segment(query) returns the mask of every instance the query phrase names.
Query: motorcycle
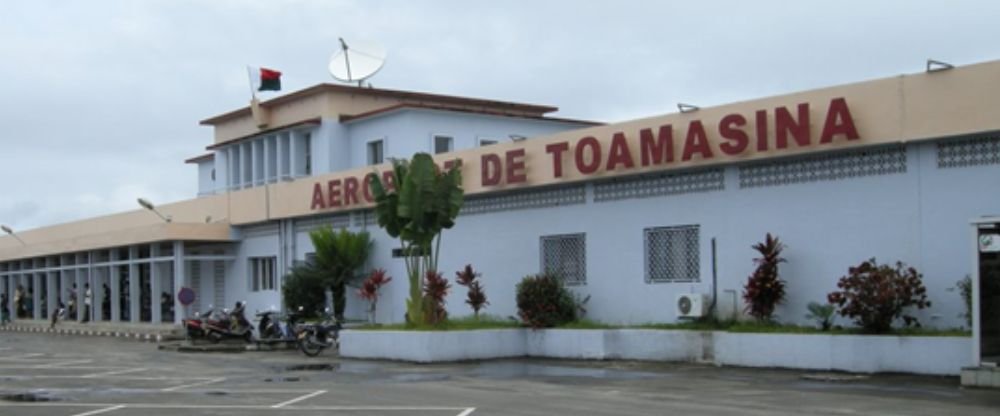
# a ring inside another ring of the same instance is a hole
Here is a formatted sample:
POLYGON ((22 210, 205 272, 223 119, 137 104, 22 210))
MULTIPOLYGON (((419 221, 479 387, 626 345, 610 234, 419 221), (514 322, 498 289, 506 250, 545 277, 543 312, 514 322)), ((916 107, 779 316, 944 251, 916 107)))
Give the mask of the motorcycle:
POLYGON ((341 323, 333 320, 327 309, 323 321, 313 324, 303 324, 299 326, 299 330, 297 337, 299 349, 306 355, 311 357, 316 356, 322 352, 325 348, 339 348, 339 332, 341 328, 341 323))
POLYGON ((300 319, 302 315, 302 309, 301 306, 297 312, 290 311, 284 315, 280 315, 275 311, 270 311, 258 312, 256 315, 259 320, 258 329, 258 342, 267 342, 296 341, 300 319))
POLYGON ((233 310, 225 314, 223 318, 217 321, 208 320, 202 322, 202 326, 206 334, 207 338, 214 342, 218 342, 224 339, 241 339, 248 343, 252 341, 253 336, 252 325, 246 318, 244 313, 245 309, 245 302, 237 302, 233 310))
POLYGON ((182 319, 182 325, 185 330, 185 333, 188 339, 198 339, 205 338, 207 334, 205 327, 208 321, 217 320, 217 318, 213 317, 215 310, 209 306, 209 309, 203 312, 197 314, 192 318, 182 319))

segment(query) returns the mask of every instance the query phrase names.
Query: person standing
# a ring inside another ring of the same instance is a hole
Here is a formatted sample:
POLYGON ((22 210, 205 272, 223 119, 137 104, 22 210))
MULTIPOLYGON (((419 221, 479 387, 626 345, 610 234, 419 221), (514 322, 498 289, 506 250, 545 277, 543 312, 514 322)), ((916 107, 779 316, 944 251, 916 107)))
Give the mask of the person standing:
POLYGON ((77 318, 77 300, 78 296, 77 291, 77 286, 74 282, 69 292, 68 307, 68 315, 69 319, 76 320, 77 318))
POLYGON ((2 293, 0 296, 0 325, 5 325, 10 322, 10 314, 8 302, 8 297, 7 293, 2 293))
POLYGON ((102 312, 102 316, 104 320, 110 320, 111 312, 111 294, 110 289, 107 283, 103 283, 102 312))
POLYGON ((89 283, 85 283, 84 303, 84 308, 82 322, 86 323, 90 321, 91 310, 92 298, 92 292, 89 283))

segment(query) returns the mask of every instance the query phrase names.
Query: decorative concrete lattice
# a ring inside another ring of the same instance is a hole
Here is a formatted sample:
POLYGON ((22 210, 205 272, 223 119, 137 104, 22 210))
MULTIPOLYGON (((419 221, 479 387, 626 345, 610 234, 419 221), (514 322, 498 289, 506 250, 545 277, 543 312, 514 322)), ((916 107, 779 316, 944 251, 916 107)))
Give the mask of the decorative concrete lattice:
POLYGON ((346 228, 351 226, 351 217, 349 213, 332 215, 308 219, 296 222, 295 227, 295 232, 308 232, 321 227, 331 227, 335 229, 346 228))
POLYGON ((615 179, 594 183, 594 202, 612 201, 617 200, 679 194, 725 190, 723 169, 712 169, 695 172, 644 175, 636 177, 615 179))
POLYGON ((541 237, 541 264, 543 272, 553 273, 563 278, 565 283, 569 285, 586 284, 586 244, 585 233, 575 234, 547 236, 541 237))
POLYGON ((739 168, 740 188, 747 188, 786 185, 800 183, 837 180, 858 177, 905 173, 907 166, 905 145, 893 145, 885 147, 851 151, 837 154, 813 156, 789 160, 749 164, 739 168))
POLYGON ((377 221, 374 210, 370 209, 353 212, 352 216, 353 218, 353 225, 357 227, 370 226, 377 224, 377 221))
POLYGON ((937 157, 938 168, 949 168, 975 166, 979 165, 1000 164, 1000 137, 978 137, 937 143, 937 148, 938 152, 937 157))
POLYGON ((522 191, 516 191, 500 194, 466 198, 459 214, 469 215, 512 210, 559 206, 586 203, 586 189, 584 185, 574 185, 572 186, 559 187, 522 191))
POLYGON ((671 282, 691 282, 700 280, 699 243, 699 226, 695 225, 683 226, 648 228, 644 230, 645 254, 645 279, 648 283, 671 282))

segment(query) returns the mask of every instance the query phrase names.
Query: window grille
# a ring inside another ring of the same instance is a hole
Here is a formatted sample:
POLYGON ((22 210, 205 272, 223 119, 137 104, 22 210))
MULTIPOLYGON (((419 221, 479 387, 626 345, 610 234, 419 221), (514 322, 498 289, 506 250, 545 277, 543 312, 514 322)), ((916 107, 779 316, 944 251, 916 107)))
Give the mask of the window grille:
POLYGON ((576 185, 563 187, 510 192, 494 195, 471 197, 466 198, 460 211, 460 215, 468 215, 502 211, 558 206, 586 203, 586 189, 584 185, 576 185))
POLYGON ((700 280, 699 243, 699 226, 695 225, 648 228, 644 230, 645 272, 645 279, 647 283, 671 282, 696 282, 700 280))
POLYGON ((370 209, 365 210, 361 210, 353 212, 353 225, 357 227, 367 226, 371 226, 377 224, 377 221, 374 210, 370 209))
POLYGON ((858 177, 906 173, 906 149, 903 144, 878 148, 870 148, 829 155, 820 155, 788 160, 764 162, 745 165, 739 168, 740 188, 764 187, 823 181, 830 181, 858 177))
POLYGON ((351 223, 351 217, 349 213, 342 213, 344 214, 339 214, 316 217, 295 222, 295 230, 297 233, 302 232, 308 232, 321 227, 330 227, 337 229, 350 227, 351 223))
POLYGON ((224 307, 225 303, 225 285, 226 263, 223 261, 213 261, 213 292, 214 306, 220 309, 224 307))
POLYGON ((586 283, 586 244, 585 233, 548 236, 541 237, 541 273, 553 273, 561 277, 566 285, 578 285, 586 283))
POLYGON ((276 290, 276 257, 253 257, 249 258, 249 270, 250 290, 254 292, 269 290, 276 290))
POLYGON ((724 172, 722 168, 695 172, 657 174, 653 175, 644 175, 636 177, 615 179, 594 183, 594 202, 600 202, 634 198, 641 198, 668 195, 724 190, 724 172))
POLYGON ((1000 137, 978 137, 967 139, 946 141, 937 143, 937 162, 939 168, 951 168, 995 164, 1000 164, 1000 137))

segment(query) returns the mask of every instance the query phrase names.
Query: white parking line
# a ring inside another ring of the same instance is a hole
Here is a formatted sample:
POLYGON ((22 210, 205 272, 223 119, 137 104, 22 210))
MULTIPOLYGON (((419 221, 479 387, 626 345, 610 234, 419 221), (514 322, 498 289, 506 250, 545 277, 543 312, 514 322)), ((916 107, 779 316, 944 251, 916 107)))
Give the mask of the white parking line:
POLYGON ((7 357, 0 357, 0 361, 15 361, 27 358, 35 357, 44 355, 44 353, 27 353, 29 354, 25 354, 7 357))
POLYGON ((296 403, 319 395, 323 394, 327 392, 326 390, 319 390, 312 393, 297 397, 297 398, 271 406, 271 408, 282 408, 288 405, 296 403))
POLYGON ((147 368, 133 368, 129 369, 99 373, 80 376, 80 378, 93 378, 124 374, 142 371, 147 370, 147 368))
MULTIPOLYGON (((191 404, 149 403, 130 403, 126 404, 104 403, 96 403, 36 402, 34 403, 0 403, 0 409, 7 407, 97 407, 106 408, 96 410, 107 411, 116 410, 120 408, 131 409, 175 409, 180 410, 185 409, 206 410, 210 409, 249 410, 274 410, 275 406, 257 405, 225 405, 191 404)), ((476 408, 462 407, 432 406, 288 406, 277 409, 284 411, 409 411, 467 411, 476 408)), ((74 416, 83 416, 79 414, 74 416)))
POLYGON ((473 413, 476 409, 477 408, 467 408, 462 412, 457 415, 458 416, 467 416, 473 413))
MULTIPOLYGON (((74 364, 84 364, 92 362, 94 360, 74 360, 72 361, 64 361, 47 364, 35 366, 34 368, 54 368, 66 366, 74 364)), ((120 368, 122 367, 117 367, 120 368)))
POLYGON ((219 377, 221 378, 211 379, 199 382, 182 385, 161 389, 160 391, 164 392, 168 392, 175 391, 182 389, 216 383, 224 381, 227 378, 223 377, 219 377))
POLYGON ((99 409, 95 410, 86 412, 73 415, 71 416, 89 416, 109 412, 116 410, 121 409, 125 407, 125 405, 116 405, 118 406, 107 407, 109 408, 99 409))

